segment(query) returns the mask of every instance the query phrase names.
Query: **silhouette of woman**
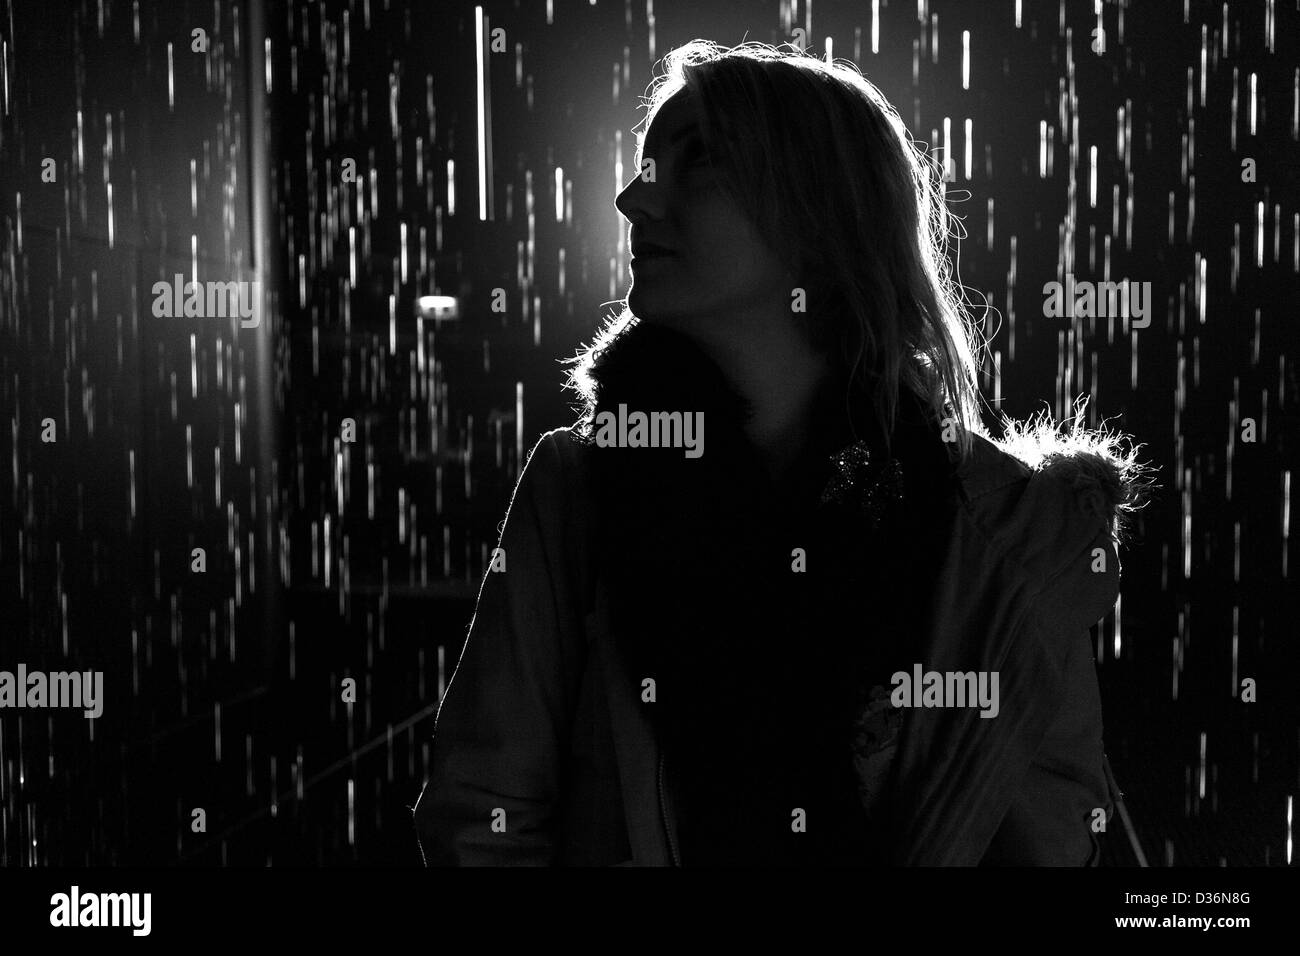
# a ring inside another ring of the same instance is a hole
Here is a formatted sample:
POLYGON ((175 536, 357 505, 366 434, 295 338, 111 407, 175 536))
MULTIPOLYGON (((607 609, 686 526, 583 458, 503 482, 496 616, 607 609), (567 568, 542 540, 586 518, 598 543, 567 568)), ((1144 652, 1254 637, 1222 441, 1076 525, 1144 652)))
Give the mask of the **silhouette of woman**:
POLYGON ((1103 748, 1100 698, 1088 630, 1115 603, 1122 521, 1138 502, 1140 467, 1113 435, 1043 420, 1005 424, 1004 440, 992 441, 981 422, 965 308, 945 263, 949 221, 935 165, 913 146, 896 112, 854 67, 752 42, 727 50, 700 40, 672 52, 651 96, 634 177, 615 202, 630 224, 632 283, 623 309, 576 358, 570 381, 585 403, 577 424, 542 435, 522 473, 502 531, 508 570, 486 574, 465 648, 436 717, 431 772, 414 814, 427 864, 730 865, 1096 864, 1099 823, 1114 811, 1103 748), (684 455, 679 422, 698 415, 702 455, 684 455), (647 414, 654 428, 605 427, 631 410, 647 414))

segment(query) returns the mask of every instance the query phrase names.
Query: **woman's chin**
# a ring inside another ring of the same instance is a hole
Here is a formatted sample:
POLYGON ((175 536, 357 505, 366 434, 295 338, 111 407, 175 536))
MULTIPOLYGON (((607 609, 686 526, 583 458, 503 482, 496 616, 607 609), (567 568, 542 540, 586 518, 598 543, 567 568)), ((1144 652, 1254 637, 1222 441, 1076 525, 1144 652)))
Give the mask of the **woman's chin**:
POLYGON ((686 322, 686 316, 678 309, 674 309, 653 293, 647 290, 639 295, 634 287, 627 298, 629 310, 639 319, 652 324, 675 327, 682 327, 686 322))
POLYGON ((630 306, 634 314, 642 321, 649 325, 681 331, 685 331, 689 325, 680 314, 658 310, 651 307, 641 311, 634 306, 630 306))
POLYGON ((627 296, 627 306, 641 321, 654 322, 660 314, 660 310, 657 306, 653 296, 639 291, 634 287, 627 296))

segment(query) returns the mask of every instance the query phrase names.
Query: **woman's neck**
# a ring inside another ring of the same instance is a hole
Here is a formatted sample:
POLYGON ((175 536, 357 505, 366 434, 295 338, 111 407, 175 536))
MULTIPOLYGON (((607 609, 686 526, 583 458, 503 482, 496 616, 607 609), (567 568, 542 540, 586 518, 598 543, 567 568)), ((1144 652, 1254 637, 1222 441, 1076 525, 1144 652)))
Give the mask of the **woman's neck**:
POLYGON ((830 373, 828 362, 788 325, 769 329, 766 335, 747 335, 742 348, 712 347, 710 354, 746 405, 749 413, 744 425, 745 436, 761 456, 774 483, 783 484, 789 479, 818 430, 818 410, 830 373))

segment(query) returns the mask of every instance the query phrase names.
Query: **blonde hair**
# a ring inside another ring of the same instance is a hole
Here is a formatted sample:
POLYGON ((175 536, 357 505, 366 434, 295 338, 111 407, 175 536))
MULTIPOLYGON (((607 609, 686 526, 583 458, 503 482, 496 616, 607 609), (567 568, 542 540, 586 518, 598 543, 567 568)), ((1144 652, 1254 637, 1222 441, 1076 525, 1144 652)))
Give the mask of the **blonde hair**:
MULTIPOLYGON (((807 297, 810 339, 832 357, 846 384, 845 402, 851 428, 855 411, 870 407, 887 442, 895 424, 901 388, 911 389, 937 419, 951 420, 961 458, 969 454, 972 434, 985 434, 979 413, 973 333, 968 327, 963 289, 953 278, 946 256, 954 219, 944 202, 940 164, 915 145, 892 105, 847 59, 828 62, 792 47, 750 42, 729 48, 698 39, 668 53, 646 100, 645 128, 637 136, 636 168, 640 169, 645 135, 655 115, 668 99, 683 90, 698 102, 702 139, 722 184, 771 245, 794 263, 807 297)), ((637 319, 625 306, 573 360, 570 384, 592 409, 597 388, 590 369, 602 349, 637 319)))

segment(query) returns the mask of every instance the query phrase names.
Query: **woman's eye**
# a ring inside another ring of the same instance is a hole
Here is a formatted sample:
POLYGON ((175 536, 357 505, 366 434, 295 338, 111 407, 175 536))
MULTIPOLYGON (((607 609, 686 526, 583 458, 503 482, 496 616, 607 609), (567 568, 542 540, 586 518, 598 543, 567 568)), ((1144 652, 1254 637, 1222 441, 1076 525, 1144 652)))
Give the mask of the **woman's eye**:
POLYGON ((682 167, 683 172, 693 172, 703 168, 707 169, 709 166, 709 161, 707 155, 701 153, 696 155, 692 158, 689 157, 683 162, 682 167))

